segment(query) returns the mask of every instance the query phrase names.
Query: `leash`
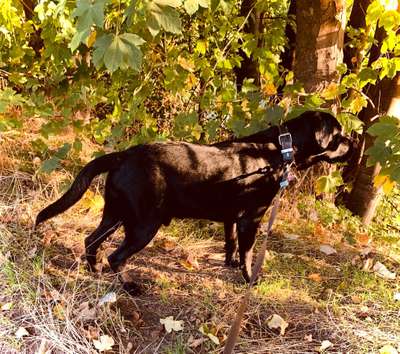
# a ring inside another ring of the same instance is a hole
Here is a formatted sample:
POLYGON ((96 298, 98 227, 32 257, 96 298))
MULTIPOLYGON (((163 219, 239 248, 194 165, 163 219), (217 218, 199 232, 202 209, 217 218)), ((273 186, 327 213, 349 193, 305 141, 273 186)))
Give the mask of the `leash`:
POLYGON ((290 168, 293 163, 294 159, 293 155, 292 138, 288 131, 284 132, 278 126, 280 134, 278 138, 281 148, 282 157, 284 162, 284 170, 282 178, 280 182, 280 187, 278 192, 274 198, 273 205, 268 223, 267 230, 262 244, 257 254, 256 260, 252 270, 252 273, 248 287, 242 299, 234 321, 231 326, 224 349, 223 354, 232 354, 239 335, 241 322, 243 318, 251 293, 251 289, 255 282, 261 270, 264 261, 267 245, 268 236, 270 235, 273 224, 277 216, 281 196, 285 188, 289 185, 290 177, 290 168))

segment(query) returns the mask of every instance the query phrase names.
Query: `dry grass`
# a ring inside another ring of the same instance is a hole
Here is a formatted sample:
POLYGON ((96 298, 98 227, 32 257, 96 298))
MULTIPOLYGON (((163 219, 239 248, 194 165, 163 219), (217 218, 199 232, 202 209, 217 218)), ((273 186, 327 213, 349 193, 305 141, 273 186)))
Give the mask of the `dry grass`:
MULTIPOLYGON (((221 225, 202 221, 178 221, 160 231, 155 241, 131 260, 124 270, 123 277, 141 283, 142 294, 134 298, 122 291, 114 275, 109 272, 104 258, 118 245, 121 235, 120 231, 104 244, 100 254, 102 272, 95 274, 87 272, 81 259, 83 252, 83 239, 99 222, 99 206, 88 196, 71 210, 47 223, 36 232, 32 230, 34 217, 41 208, 57 197, 72 174, 65 170, 46 176, 37 174, 29 144, 35 133, 34 129, 25 136, 6 136, 1 140, 0 213, 0 277, 1 281, 0 306, 0 353, 96 353, 93 341, 106 333, 116 341, 110 353, 221 353, 225 339, 244 290, 239 271, 223 267, 223 241, 221 225), (184 331, 167 334, 158 320, 168 316, 184 321, 184 331), (117 302, 99 306, 99 298, 112 291, 117 293, 117 302), (221 341, 219 346, 199 332, 199 327, 204 326, 221 341), (15 334, 19 327, 25 328, 29 334, 18 340, 15 334), (197 261, 192 270, 188 258, 197 261), (18 141, 17 149, 9 144, 18 141)), ((326 351, 357 353, 377 352, 385 343, 400 347, 399 319, 400 301, 393 301, 393 293, 400 290, 399 280, 387 281, 361 269, 363 260, 358 258, 360 249, 345 242, 341 228, 321 226, 320 221, 302 217, 292 196, 283 205, 275 231, 269 242, 269 251, 262 279, 254 289, 244 320, 236 353, 314 353, 325 339, 334 344, 326 351), (268 319, 276 312, 290 324, 283 336, 268 327, 268 319), (330 243, 339 253, 328 257, 318 250, 321 243, 330 243), (287 239, 287 232, 298 234, 296 240, 287 239), (319 274, 320 278, 312 280, 309 274, 319 274)), ((393 270, 399 265, 376 253, 373 259, 379 259, 393 270)), ((93 192, 102 187, 100 178, 93 186, 93 192)))

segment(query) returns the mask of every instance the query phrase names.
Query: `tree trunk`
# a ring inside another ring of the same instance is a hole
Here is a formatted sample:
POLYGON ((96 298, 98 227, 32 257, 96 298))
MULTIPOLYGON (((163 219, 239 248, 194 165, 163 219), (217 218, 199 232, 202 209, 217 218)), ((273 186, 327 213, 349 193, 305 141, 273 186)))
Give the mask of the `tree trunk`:
POLYGON ((296 45, 295 74, 295 79, 303 84, 306 92, 313 92, 321 89, 331 82, 340 79, 336 69, 338 64, 342 62, 343 58, 343 46, 345 22, 346 18, 345 13, 345 0, 297 0, 296 19, 297 26, 296 45))
MULTIPOLYGON (((367 167, 367 161, 368 157, 364 155, 359 166, 354 183, 353 188, 346 202, 346 207, 355 214, 361 216, 364 224, 367 225, 371 222, 375 214, 376 208, 382 196, 382 189, 374 187, 374 179, 379 173, 381 168, 379 164, 367 167)), ((400 118, 400 75, 398 73, 393 80, 386 78, 374 86, 371 94, 371 98, 376 106, 380 114, 386 112, 390 115, 400 118)), ((367 123, 368 128, 371 124, 371 118, 377 113, 369 105, 364 111, 363 118, 367 123)), ((365 150, 372 146, 374 142, 374 138, 368 134, 364 132, 365 140, 365 150)))
MULTIPOLYGON (((378 204, 382 194, 382 189, 374 187, 374 178, 380 173, 380 166, 378 165, 367 167, 367 156, 363 155, 366 150, 373 145, 375 139, 365 132, 372 123, 372 119, 378 114, 388 112, 390 108, 395 101, 398 83, 397 82, 398 75, 393 79, 384 78, 375 85, 368 85, 364 91, 371 99, 375 106, 375 109, 370 103, 360 112, 359 117, 365 124, 362 139, 362 151, 359 151, 361 161, 359 165, 351 166, 354 170, 347 170, 345 175, 355 176, 352 191, 345 199, 345 205, 353 214, 358 215, 362 218, 364 224, 367 225, 372 221, 378 204)), ((386 33, 383 27, 377 27, 374 38, 374 44, 371 49, 367 66, 371 67, 372 63, 378 59, 380 55, 380 50, 386 33)), ((390 114, 397 116, 397 114, 392 107, 390 114)))
MULTIPOLYGON (((236 84, 238 91, 242 88, 243 83, 246 78, 254 78, 254 84, 258 86, 260 85, 260 78, 257 61, 252 58, 254 57, 249 57, 243 52, 245 51, 240 50, 239 53, 242 58, 241 67, 235 68, 236 80, 236 84)), ((240 16, 245 17, 243 18, 249 17, 248 18, 244 27, 244 32, 254 34, 257 38, 262 20, 262 14, 258 12, 255 8, 256 2, 255 0, 243 0, 241 5, 240 16)))

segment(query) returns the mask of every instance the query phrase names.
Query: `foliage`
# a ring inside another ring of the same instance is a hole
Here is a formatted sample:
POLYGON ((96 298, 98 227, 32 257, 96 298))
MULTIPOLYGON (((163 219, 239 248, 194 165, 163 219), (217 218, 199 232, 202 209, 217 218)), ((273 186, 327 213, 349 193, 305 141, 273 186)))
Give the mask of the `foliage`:
MULTIPOLYGON (((181 139, 197 142, 211 142, 231 134, 238 136, 250 134, 285 119, 290 119, 307 110, 327 109, 330 105, 339 103, 338 119, 348 131, 362 132, 363 126, 357 115, 368 102, 367 96, 362 92, 365 87, 387 77, 392 78, 400 68, 398 27, 400 22, 400 15, 392 10, 386 10, 379 0, 372 1, 366 15, 368 29, 363 34, 349 28, 350 43, 367 53, 373 42, 374 24, 383 27, 387 34, 382 47, 380 57, 369 67, 367 55, 356 72, 349 73, 344 63, 337 68, 342 77, 340 84, 332 83, 321 92, 305 95, 300 82, 293 82, 293 73, 280 65, 280 56, 285 48, 285 25, 293 20, 287 17, 288 3, 274 0, 256 3, 254 12, 263 14, 264 27, 256 33, 247 33, 244 28, 247 18, 255 15, 240 16, 241 1, 235 0, 80 0, 76 2, 43 0, 37 2, 32 19, 26 20, 21 1, 5 1, 0 15, 1 73, 5 87, 0 93, 0 130, 19 129, 23 115, 36 116, 41 123, 42 139, 32 142, 34 151, 48 151, 48 139, 69 127, 73 127, 75 138, 51 153, 41 170, 47 172, 56 168, 72 153, 79 153, 81 136, 88 136, 99 144, 99 154, 105 149, 122 149, 130 145, 156 140, 181 139), (250 79, 245 80, 242 87, 236 88, 235 69, 242 65, 242 54, 257 62, 261 80, 259 87, 250 79), (279 86, 283 87, 284 99, 276 93, 279 86), (10 108, 16 106, 24 113, 16 113, 10 108)), ((377 148, 369 151, 375 159, 380 158, 375 152, 377 148)))

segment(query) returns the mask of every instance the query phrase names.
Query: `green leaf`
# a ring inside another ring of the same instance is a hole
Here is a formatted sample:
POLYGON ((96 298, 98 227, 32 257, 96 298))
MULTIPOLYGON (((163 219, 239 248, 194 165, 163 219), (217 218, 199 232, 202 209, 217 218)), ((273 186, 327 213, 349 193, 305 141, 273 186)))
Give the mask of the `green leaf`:
POLYGON ((366 18, 366 22, 367 26, 373 25, 380 17, 385 11, 385 7, 381 4, 380 0, 375 0, 368 6, 366 18))
POLYGON ((142 38, 135 34, 129 33, 125 33, 116 35, 110 34, 101 37, 94 43, 96 48, 93 54, 93 61, 96 67, 100 67, 104 63, 107 69, 113 72, 119 68, 124 69, 131 68, 139 72, 142 59, 142 53, 139 46, 146 42, 142 38))
POLYGON ((343 128, 346 133, 350 133, 353 131, 357 132, 357 133, 361 134, 363 130, 363 124, 364 124, 357 116, 350 113, 339 113, 336 118, 339 122, 343 127, 343 128))
POLYGON ((360 82, 360 88, 363 88, 366 84, 370 83, 375 84, 375 83, 378 78, 378 72, 370 68, 365 68, 361 70, 358 75, 360 82))
POLYGON ((389 10, 384 13, 379 19, 379 26, 384 28, 387 32, 392 31, 400 25, 400 15, 397 11, 393 10, 389 10))
POLYGON ((164 29, 166 31, 171 33, 180 34, 182 26, 180 21, 179 14, 173 7, 177 7, 177 2, 172 1, 162 1, 158 0, 149 2, 147 9, 149 13, 147 24, 149 30, 154 37, 158 33, 160 28, 164 29))
POLYGON ((53 171, 59 167, 60 163, 60 159, 56 157, 53 157, 49 159, 44 161, 41 166, 40 171, 44 173, 49 173, 53 171))
POLYGON ((91 27, 95 25, 102 29, 104 21, 104 10, 105 0, 97 0, 93 1, 89 0, 78 0, 75 9, 72 14, 72 17, 77 17, 76 30, 77 30, 71 41, 69 45, 72 51, 76 50, 80 43, 85 43, 91 31, 91 27))
POLYGON ((189 15, 193 15, 199 8, 199 1, 197 0, 185 0, 184 5, 184 7, 186 11, 189 15))
POLYGON ((284 117, 284 110, 282 107, 278 106, 272 106, 274 107, 269 107, 267 108, 265 113, 266 117, 266 121, 271 123, 273 125, 279 125, 283 119, 284 117))
POLYGON ((327 176, 322 176, 317 180, 315 185, 315 189, 318 194, 325 193, 332 193, 336 192, 337 187, 343 184, 343 180, 341 175, 339 171, 334 171, 333 173, 327 176))

